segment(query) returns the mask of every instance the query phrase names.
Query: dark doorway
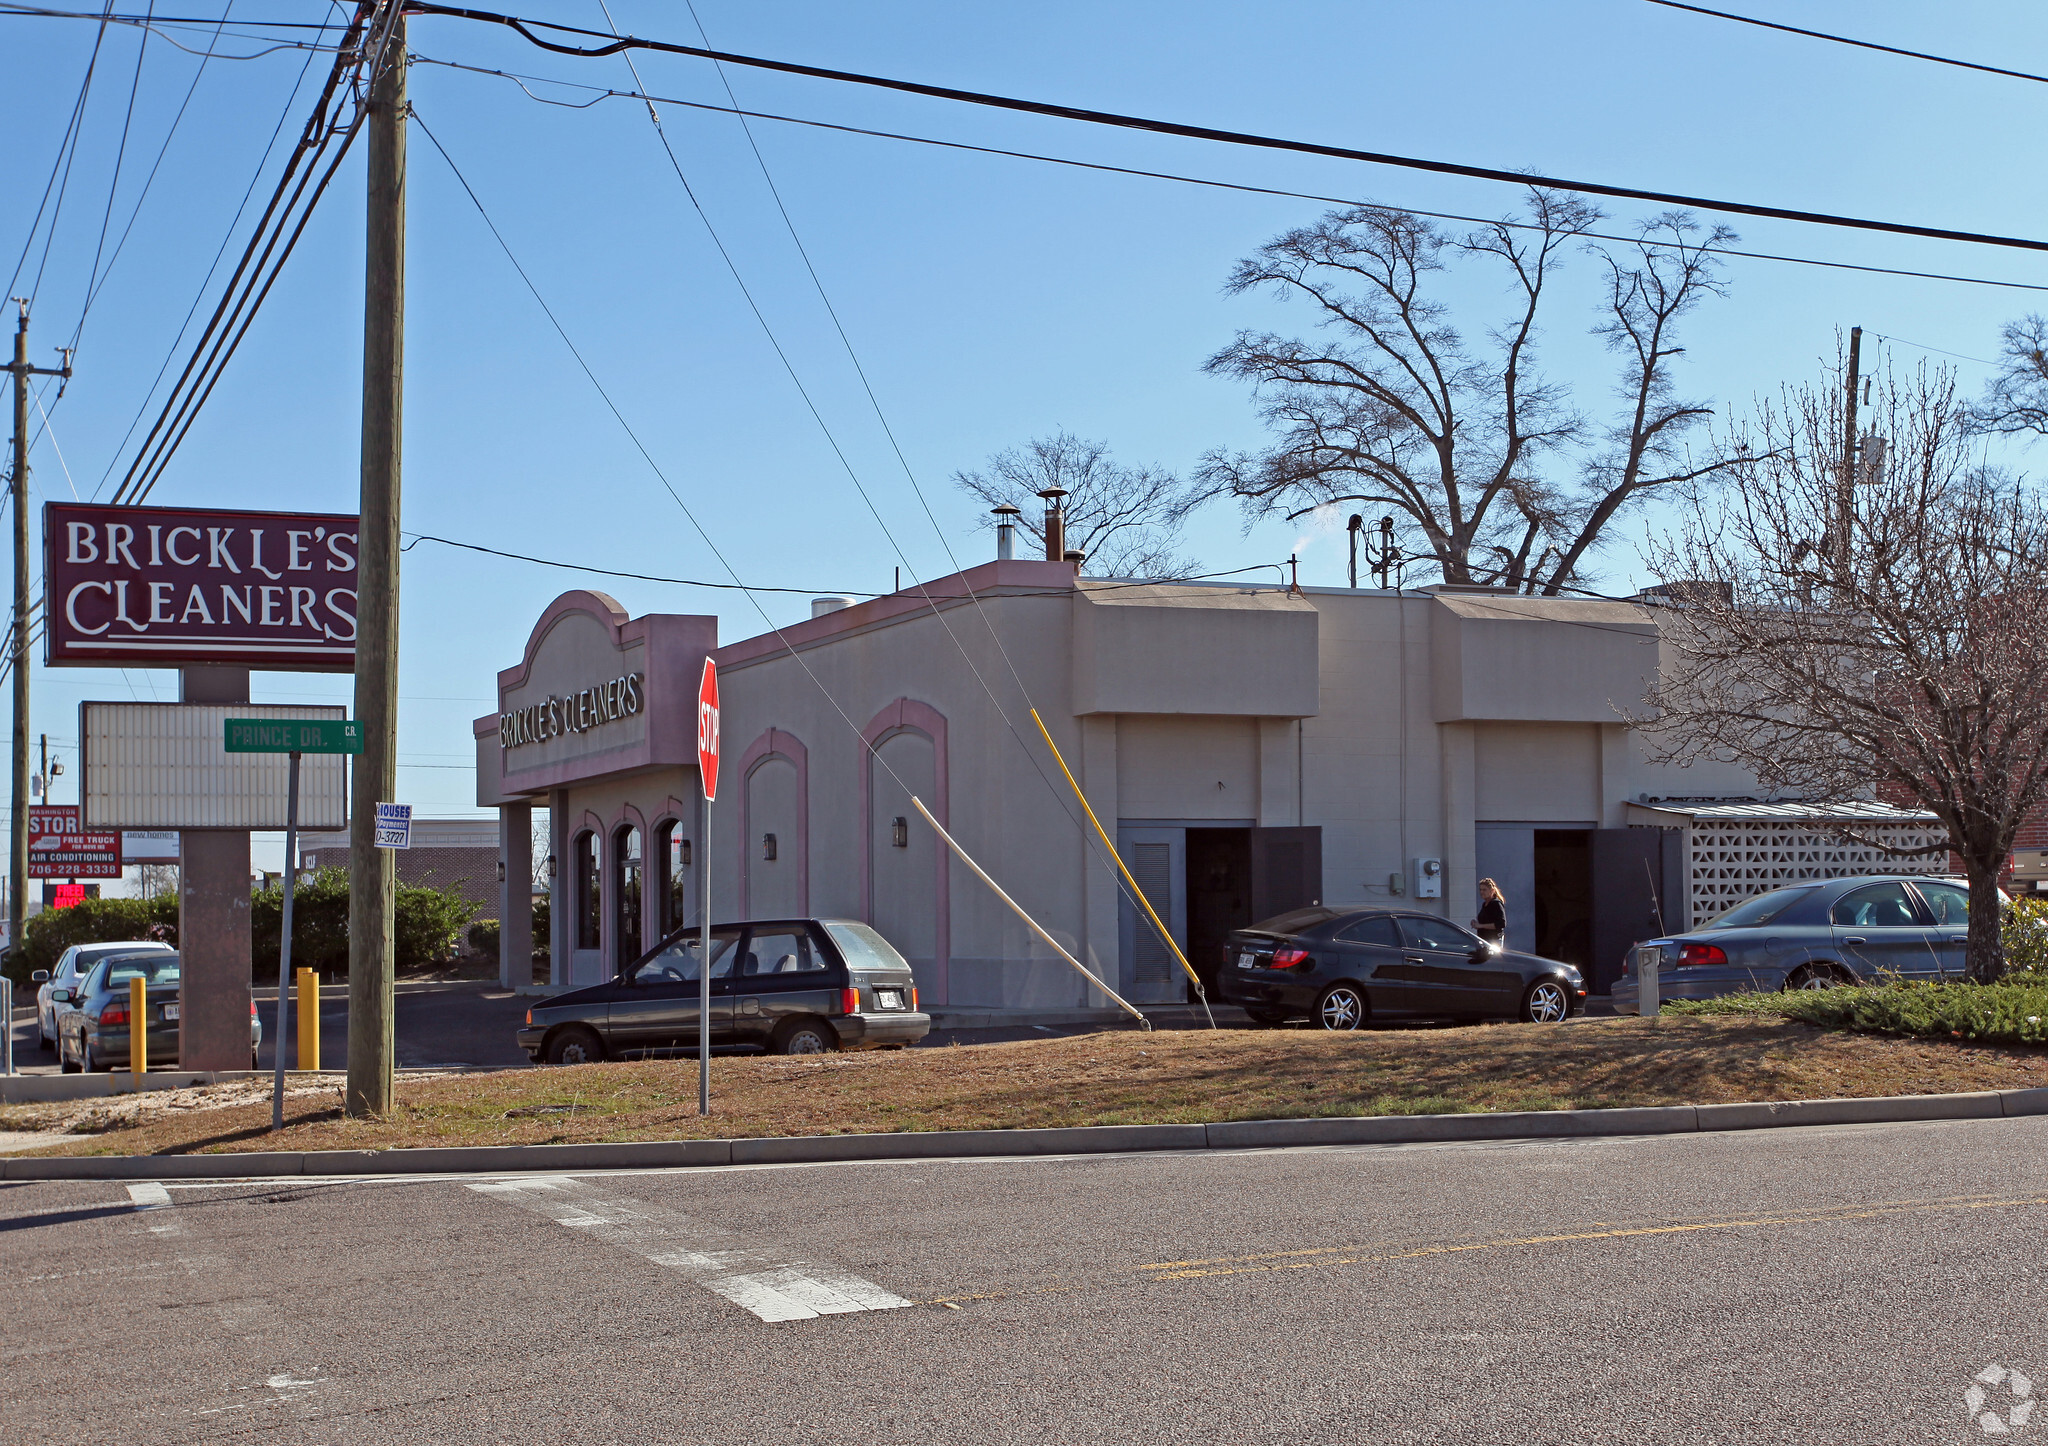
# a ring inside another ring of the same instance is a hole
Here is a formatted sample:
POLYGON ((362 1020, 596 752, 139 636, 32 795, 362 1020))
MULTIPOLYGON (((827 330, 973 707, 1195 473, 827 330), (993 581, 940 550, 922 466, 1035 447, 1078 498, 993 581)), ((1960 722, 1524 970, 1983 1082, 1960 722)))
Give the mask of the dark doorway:
POLYGON ((1665 934, 1667 916, 1682 927, 1684 917, 1677 906, 1684 897, 1683 836, 1678 830, 1630 827, 1598 830, 1592 838, 1593 896, 1592 964, 1585 969, 1592 994, 1607 994, 1620 971, 1623 959, 1633 944, 1665 934))
POLYGON ((1218 970, 1224 959, 1226 935, 1253 922, 1251 828, 1189 828, 1186 832, 1187 958, 1213 998, 1218 970))
POLYGON ((1571 963, 1589 973, 1592 960, 1592 912, 1591 830, 1537 830, 1533 834, 1535 952, 1544 957, 1571 963))

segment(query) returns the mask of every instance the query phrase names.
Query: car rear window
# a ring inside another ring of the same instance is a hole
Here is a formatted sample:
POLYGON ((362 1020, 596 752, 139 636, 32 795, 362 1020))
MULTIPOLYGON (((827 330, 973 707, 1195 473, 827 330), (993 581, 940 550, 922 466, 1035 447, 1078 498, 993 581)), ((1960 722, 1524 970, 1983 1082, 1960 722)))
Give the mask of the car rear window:
POLYGON ((1723 912, 1701 927, 1708 929, 1751 927, 1769 924, 1802 899, 1812 894, 1817 885, 1775 890, 1754 897, 1723 912))
POLYGON ((1387 947, 1400 947, 1400 940, 1393 918, 1387 915, 1377 914, 1360 917, 1348 924, 1337 933, 1336 937, 1339 941, 1387 947))
POLYGON ((883 970, 908 973, 910 969, 908 962, 882 935, 865 923, 842 920, 827 920, 823 926, 852 970, 883 970))
POLYGON ((1292 935, 1317 926, 1339 916, 1338 911, 1325 907, 1309 907, 1288 912, 1248 925, 1248 929, 1253 932, 1281 935, 1292 935))
POLYGON ((145 979, 147 985, 174 983, 180 980, 180 958, 175 955, 157 955, 151 954, 116 958, 109 961, 104 987, 117 987, 129 980, 138 977, 145 979))

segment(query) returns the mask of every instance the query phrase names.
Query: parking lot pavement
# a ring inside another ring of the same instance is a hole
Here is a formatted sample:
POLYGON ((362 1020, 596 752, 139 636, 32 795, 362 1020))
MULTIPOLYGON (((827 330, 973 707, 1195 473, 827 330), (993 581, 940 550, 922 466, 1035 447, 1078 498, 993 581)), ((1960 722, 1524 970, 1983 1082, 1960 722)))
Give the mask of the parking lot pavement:
POLYGON ((1513 1144, 1339 1148, 1016 1160, 926 1161, 545 1177, 0 1185, 4 1418, 48 1441, 389 1443, 521 1442, 1029 1442, 1917 1443, 1982 1440, 1981 1411, 2010 1420, 2048 1377, 2041 1239, 2048 1214, 2048 1118, 1513 1144))

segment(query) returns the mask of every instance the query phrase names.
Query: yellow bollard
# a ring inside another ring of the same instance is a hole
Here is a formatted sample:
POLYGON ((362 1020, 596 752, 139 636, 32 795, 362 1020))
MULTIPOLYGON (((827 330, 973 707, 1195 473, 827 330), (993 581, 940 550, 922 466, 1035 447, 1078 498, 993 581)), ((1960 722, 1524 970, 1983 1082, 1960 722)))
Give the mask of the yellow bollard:
POLYGON ((320 1054, 319 983, 317 972, 309 967, 296 970, 298 993, 297 1069, 318 1071, 321 1067, 320 1054))
POLYGON ((129 1006, 131 1072, 138 1075, 147 1071, 147 980, 140 975, 130 979, 129 1006))

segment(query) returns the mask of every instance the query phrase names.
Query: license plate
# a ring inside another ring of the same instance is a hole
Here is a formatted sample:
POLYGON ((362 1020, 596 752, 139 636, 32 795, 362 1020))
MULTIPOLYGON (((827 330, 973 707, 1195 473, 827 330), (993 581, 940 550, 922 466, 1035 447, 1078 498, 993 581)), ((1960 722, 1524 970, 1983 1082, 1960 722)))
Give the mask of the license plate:
POLYGON ((895 989, 875 989, 876 1008, 883 1010, 902 1010, 905 1006, 903 991, 895 989))
POLYGON ((162 1018, 166 1021, 177 1021, 180 1017, 180 1005, 176 1003, 169 1003, 162 1006, 162 1018))
POLYGON ((1243 952, 1238 956, 1237 965, 1240 969, 1250 969, 1255 967, 1255 954, 1248 952, 1243 952))

